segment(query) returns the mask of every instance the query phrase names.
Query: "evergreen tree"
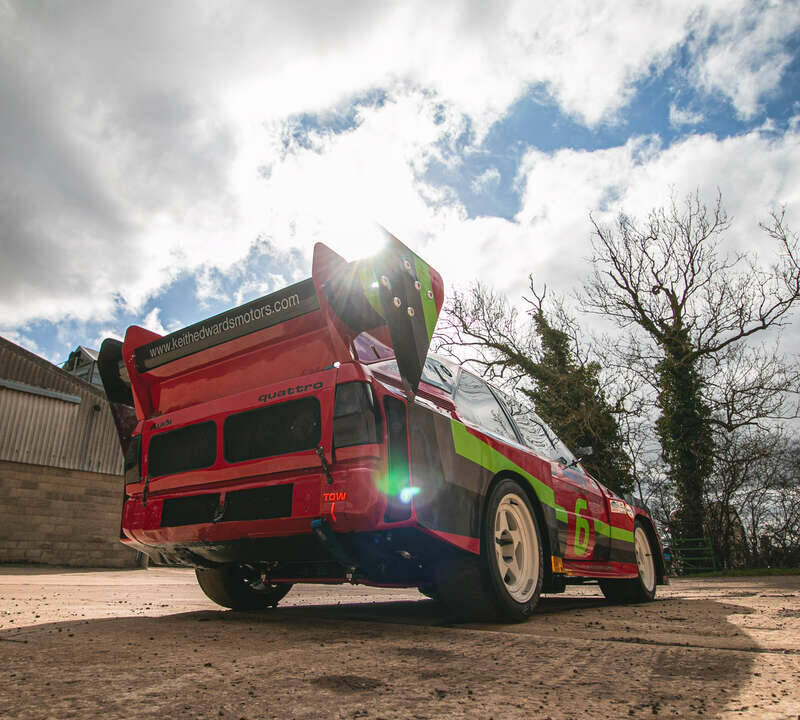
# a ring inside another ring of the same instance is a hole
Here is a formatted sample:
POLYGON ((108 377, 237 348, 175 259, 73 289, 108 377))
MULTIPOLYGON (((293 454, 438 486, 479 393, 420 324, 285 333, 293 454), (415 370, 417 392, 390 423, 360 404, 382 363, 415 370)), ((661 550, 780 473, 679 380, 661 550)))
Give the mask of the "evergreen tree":
POLYGON ((544 308, 544 294, 538 296, 531 278, 530 289, 536 301, 529 301, 532 319, 528 322, 520 322, 518 310, 510 307, 504 297, 476 283, 467 293, 455 293, 448 304, 448 311, 437 339, 437 348, 462 358, 469 353, 471 363, 478 366, 488 379, 515 385, 532 400, 537 412, 575 453, 579 447, 592 447, 592 454, 583 458, 582 463, 590 473, 606 486, 623 495, 633 490, 633 480, 616 418, 602 388, 600 365, 585 358, 574 328, 574 323, 558 303, 549 315, 544 308))
POLYGON ((540 358, 528 366, 528 373, 533 381, 531 389, 524 391, 533 401, 539 413, 570 448, 591 447, 593 452, 582 460, 584 467, 603 484, 620 494, 630 493, 633 489, 633 480, 630 470, 630 461, 624 450, 618 423, 601 387, 599 363, 593 362, 578 363, 572 351, 570 338, 567 333, 552 326, 540 308, 534 315, 535 330, 541 341, 540 358))

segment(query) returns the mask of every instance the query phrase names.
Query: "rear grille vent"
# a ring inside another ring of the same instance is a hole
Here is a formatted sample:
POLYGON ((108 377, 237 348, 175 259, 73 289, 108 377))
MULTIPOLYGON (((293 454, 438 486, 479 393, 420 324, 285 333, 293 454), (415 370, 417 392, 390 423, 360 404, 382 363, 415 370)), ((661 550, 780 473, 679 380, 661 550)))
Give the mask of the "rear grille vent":
POLYGON ((203 523, 258 520, 290 517, 292 512, 293 484, 282 484, 274 486, 242 490, 227 493, 224 509, 220 508, 220 494, 216 493, 166 499, 163 504, 161 523, 161 527, 172 527, 203 523))
POLYGON ((292 506, 293 484, 283 484, 274 486, 243 490, 228 493, 223 521, 241 521, 278 518, 291 516, 292 506))
POLYGON ((313 449, 319 446, 321 434, 320 403, 315 397, 309 397, 244 412, 229 416, 224 422, 224 456, 226 461, 232 463, 313 449))
POLYGON ((219 505, 220 494, 215 493, 176 498, 171 498, 164 501, 163 505, 161 523, 161 527, 171 527, 202 523, 211 523, 219 505))
POLYGON ((153 435, 150 439, 148 453, 148 474, 153 477, 211 467, 216 462, 217 450, 217 438, 216 425, 212 420, 153 435))

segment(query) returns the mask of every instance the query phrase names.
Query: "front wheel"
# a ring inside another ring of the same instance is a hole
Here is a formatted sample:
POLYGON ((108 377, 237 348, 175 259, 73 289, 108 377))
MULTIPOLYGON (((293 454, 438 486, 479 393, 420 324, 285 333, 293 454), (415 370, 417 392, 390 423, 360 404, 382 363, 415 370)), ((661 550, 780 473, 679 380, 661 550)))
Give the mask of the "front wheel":
POLYGON ((237 610, 254 610, 263 609, 268 606, 275 606, 291 589, 292 585, 287 583, 268 584, 257 569, 249 565, 239 564, 232 564, 210 569, 196 569, 196 577, 201 588, 208 598, 221 606, 237 610))
POLYGON ((600 587, 606 598, 613 602, 639 603, 652 601, 655 596, 657 579, 653 547, 643 524, 637 519, 634 525, 634 547, 639 577, 628 580, 600 580, 600 587))

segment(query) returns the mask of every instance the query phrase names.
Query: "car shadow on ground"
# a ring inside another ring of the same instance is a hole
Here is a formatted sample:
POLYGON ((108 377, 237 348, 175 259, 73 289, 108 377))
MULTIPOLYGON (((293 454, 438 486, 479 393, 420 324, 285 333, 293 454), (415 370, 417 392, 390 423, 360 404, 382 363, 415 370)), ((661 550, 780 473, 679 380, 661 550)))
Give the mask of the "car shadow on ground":
POLYGON ((513 625, 453 625, 447 612, 435 601, 286 606, 255 613, 210 610, 157 616, 120 617, 44 624, 0 631, 0 717, 30 718, 88 716, 155 718, 168 716, 236 718, 285 717, 546 717, 707 716, 725 704, 749 678, 760 648, 728 618, 749 609, 714 600, 667 599, 641 606, 612 606, 600 598, 546 597, 530 621, 513 625))

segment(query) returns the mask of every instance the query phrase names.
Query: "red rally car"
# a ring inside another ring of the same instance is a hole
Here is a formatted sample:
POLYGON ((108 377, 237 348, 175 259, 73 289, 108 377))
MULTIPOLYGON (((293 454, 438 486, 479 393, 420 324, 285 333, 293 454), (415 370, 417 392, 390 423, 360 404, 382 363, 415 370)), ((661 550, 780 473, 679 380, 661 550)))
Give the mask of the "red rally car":
POLYGON ((322 244, 315 245, 311 278, 164 337, 137 326, 128 328, 124 342, 105 340, 98 360, 125 456, 125 489, 120 540, 156 561, 194 567, 203 592, 220 605, 240 609, 273 606, 298 582, 345 583, 414 587, 441 599, 459 616, 522 620, 532 612, 541 593, 559 592, 576 579, 596 578, 608 599, 646 602, 666 580, 662 549, 651 517, 594 480, 535 412, 472 374, 427 352, 444 298, 441 275, 391 235, 384 250, 369 259, 349 263, 322 244))

